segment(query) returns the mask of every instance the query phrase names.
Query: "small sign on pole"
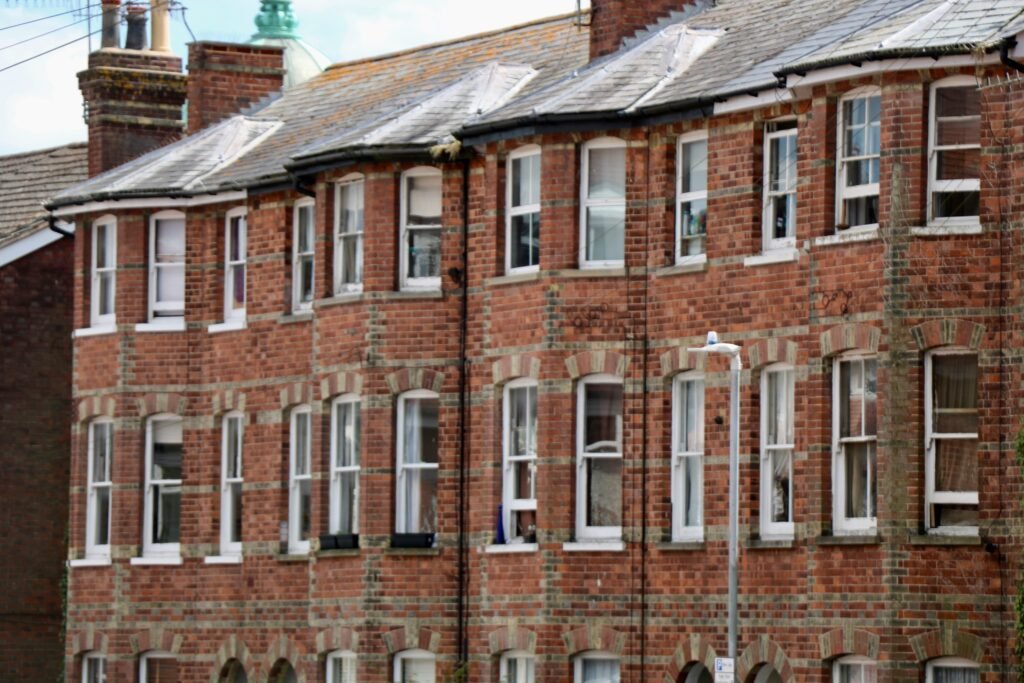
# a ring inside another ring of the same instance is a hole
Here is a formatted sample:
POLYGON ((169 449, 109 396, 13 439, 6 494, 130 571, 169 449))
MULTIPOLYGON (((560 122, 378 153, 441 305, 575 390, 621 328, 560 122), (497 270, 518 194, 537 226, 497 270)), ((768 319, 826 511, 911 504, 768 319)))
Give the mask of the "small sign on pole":
POLYGON ((735 677, 735 659, 726 657, 716 657, 715 662, 715 683, 734 683, 735 677))

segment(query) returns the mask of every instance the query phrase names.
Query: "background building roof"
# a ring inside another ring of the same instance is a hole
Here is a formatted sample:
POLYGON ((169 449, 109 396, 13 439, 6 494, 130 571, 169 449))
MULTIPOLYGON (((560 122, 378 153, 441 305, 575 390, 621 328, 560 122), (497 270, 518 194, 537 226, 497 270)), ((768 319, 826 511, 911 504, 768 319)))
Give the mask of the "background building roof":
POLYGON ((66 187, 84 181, 87 177, 87 143, 76 143, 70 145, 0 157, 0 248, 46 227, 48 215, 43 206, 44 201, 66 187))

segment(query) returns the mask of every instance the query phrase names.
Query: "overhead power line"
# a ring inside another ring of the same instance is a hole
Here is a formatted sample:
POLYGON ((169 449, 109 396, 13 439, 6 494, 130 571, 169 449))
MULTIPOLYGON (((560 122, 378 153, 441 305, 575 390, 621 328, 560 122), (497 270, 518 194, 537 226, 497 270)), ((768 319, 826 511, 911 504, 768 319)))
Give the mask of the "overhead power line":
POLYGON ((58 28, 50 30, 8 45, 0 47, 0 52, 38 39, 67 29, 100 17, 100 14, 87 16, 86 18, 77 20, 70 24, 64 25, 58 28))
POLYGON ((94 3, 88 5, 56 14, 27 21, 3 27, 0 27, 0 32, 25 26, 83 11, 87 11, 94 8, 100 7, 102 3, 94 3))

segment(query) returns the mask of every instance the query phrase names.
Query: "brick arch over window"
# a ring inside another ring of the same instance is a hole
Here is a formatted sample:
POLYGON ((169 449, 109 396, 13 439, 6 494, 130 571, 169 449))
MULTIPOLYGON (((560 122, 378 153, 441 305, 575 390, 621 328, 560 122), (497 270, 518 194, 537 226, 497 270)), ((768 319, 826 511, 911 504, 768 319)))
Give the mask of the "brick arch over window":
POLYGON ((282 633, 273 642, 263 658, 265 675, 264 680, 269 680, 274 673, 274 669, 280 662, 285 661, 289 663, 295 671, 300 681, 305 681, 304 672, 300 671, 299 663, 301 659, 301 654, 293 641, 282 633))
POLYGON ((858 655, 872 659, 877 659, 880 646, 880 637, 870 631, 855 629, 851 626, 845 626, 819 635, 819 645, 822 660, 828 660, 847 655, 858 655))
POLYGON ((116 400, 112 397, 95 396, 85 398, 80 401, 78 405, 78 415, 79 421, 84 422, 97 418, 105 417, 112 418, 116 417, 116 400))
POLYGON ((772 338, 758 341, 746 349, 751 369, 756 370, 775 363, 785 363, 795 366, 797 362, 798 347, 796 343, 784 339, 772 338))
POLYGON ((219 415, 233 411, 245 412, 247 400, 245 393, 232 390, 225 391, 216 393, 212 397, 212 415, 219 415))
POLYGON ((565 363, 570 376, 574 380, 592 374, 606 374, 625 377, 629 359, 623 355, 611 350, 596 350, 583 352, 567 358, 565 363))
POLYGON ((529 355, 522 354, 506 356, 492 364, 493 383, 497 386, 518 378, 531 378, 535 380, 539 379, 541 367, 541 360, 529 355))
POLYGON ((138 406, 139 416, 144 418, 153 415, 165 413, 183 416, 186 408, 186 399, 179 394, 169 393, 150 393, 138 399, 138 406))
POLYGON ((248 677, 254 677, 256 662, 249 649, 242 639, 236 635, 232 635, 225 640, 216 653, 215 665, 210 678, 211 683, 219 683, 221 679, 221 673, 226 665, 233 660, 237 660, 244 669, 248 677))
POLYGON ((829 357, 842 352, 855 349, 876 353, 879 347, 881 334, 879 329, 868 325, 857 323, 849 323, 836 326, 821 334, 820 340, 822 357, 829 357))
POLYGON ((307 405, 313 403, 313 388, 308 383, 302 382, 297 382, 281 389, 279 393, 280 406, 282 410, 286 409, 291 406, 302 405, 307 405))
POLYGON ((71 651, 71 655, 76 656, 91 652, 96 652, 107 656, 109 645, 109 635, 96 630, 95 625, 91 624, 69 635, 68 641, 71 651))
POLYGON ((441 393, 444 381, 444 373, 424 368, 404 368, 388 375, 385 379, 387 386, 393 395, 398 395, 411 390, 424 389, 441 393))
POLYGON ((714 671, 714 663, 717 653, 707 640, 701 634, 692 634, 687 638, 683 639, 674 654, 672 662, 665 670, 664 677, 664 683, 676 683, 683 672, 693 664, 699 663, 712 672, 714 671))
POLYGON ((984 660, 986 648, 986 640, 975 635, 961 630, 956 624, 944 623, 939 629, 914 636, 909 638, 910 644, 919 662, 923 662, 940 657, 958 657, 980 663, 984 660))
POLYGON ((322 380, 320 384, 321 397, 325 400, 338 396, 346 394, 361 394, 363 389, 364 379, 362 373, 348 372, 340 372, 322 380))
POLYGON ((535 653, 536 649, 537 636, 535 632, 513 624, 509 626, 496 629, 489 634, 489 651, 491 655, 498 655, 509 650, 524 651, 530 653, 535 653))
POLYGON ((183 640, 183 636, 177 635, 161 626, 155 625, 146 630, 137 632, 129 637, 129 642, 132 654, 136 656, 148 651, 158 651, 179 654, 183 640))
POLYGON ((315 641, 317 652, 322 655, 328 653, 339 650, 343 651, 358 652, 358 633, 352 629, 340 626, 337 626, 332 628, 321 631, 316 635, 315 641))
POLYGON ((684 347, 677 347, 661 355, 660 360, 662 377, 667 379, 679 373, 691 370, 704 370, 706 365, 706 358, 707 354, 699 353, 691 353, 684 347))
POLYGON ((928 321, 912 328, 911 333, 919 349, 923 351, 942 346, 958 346, 976 350, 979 349, 986 329, 983 325, 964 320, 948 318, 928 321))
POLYGON ((591 624, 574 630, 563 633, 562 637, 566 647, 567 654, 571 656, 590 650, 599 650, 620 656, 625 652, 626 634, 606 626, 591 624))
POLYGON ((738 681, 747 681, 748 677, 761 665, 770 666, 778 672, 784 683, 796 683, 794 669, 781 647, 767 636, 763 635, 747 646, 739 658, 736 667, 738 681))
POLYGON ((383 639, 389 655, 412 649, 422 649, 437 655, 441 641, 441 633, 410 624, 381 635, 383 639))

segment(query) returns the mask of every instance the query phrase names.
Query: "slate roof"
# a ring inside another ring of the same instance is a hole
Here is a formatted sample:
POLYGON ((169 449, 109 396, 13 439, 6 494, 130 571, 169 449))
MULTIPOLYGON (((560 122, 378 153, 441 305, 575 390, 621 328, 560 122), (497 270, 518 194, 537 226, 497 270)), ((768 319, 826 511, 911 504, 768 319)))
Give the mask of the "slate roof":
POLYGON ((381 156, 399 150, 423 152, 436 144, 557 121, 622 120, 711 104, 729 97, 774 88, 781 78, 828 66, 869 60, 991 51, 1024 29, 1024 0, 697 0, 683 11, 673 13, 628 40, 620 51, 588 64, 588 29, 570 15, 370 59, 335 65, 321 75, 291 89, 265 107, 244 117, 245 126, 279 124, 212 164, 211 149, 200 133, 57 197, 54 205, 77 203, 89 194, 112 197, 149 192, 152 196, 274 186, 289 182, 289 173, 348 158, 381 156), (203 168, 201 178, 183 164, 203 168))
POLYGON ((0 157, 0 246, 4 246, 41 229, 46 225, 48 215, 43 206, 44 201, 69 185, 83 181, 88 175, 87 143, 76 143, 59 147, 0 157))

